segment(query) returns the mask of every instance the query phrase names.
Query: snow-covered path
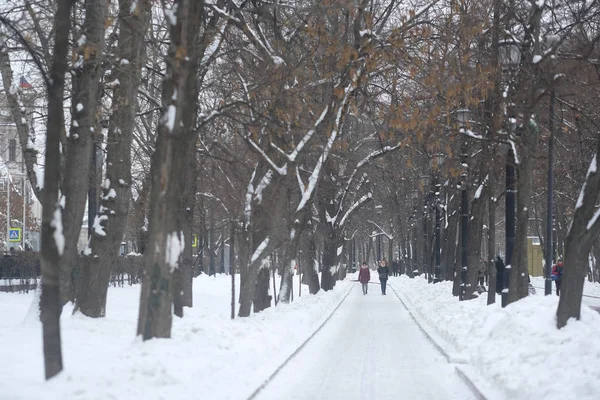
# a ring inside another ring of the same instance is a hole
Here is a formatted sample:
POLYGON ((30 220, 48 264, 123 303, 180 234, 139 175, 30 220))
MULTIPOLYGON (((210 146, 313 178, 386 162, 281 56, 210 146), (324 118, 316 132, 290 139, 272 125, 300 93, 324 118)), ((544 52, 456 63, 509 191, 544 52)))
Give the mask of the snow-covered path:
POLYGON ((261 400, 325 399, 329 400, 374 399, 455 399, 466 400, 475 398, 468 388, 457 376, 452 365, 432 346, 389 287, 386 296, 382 296, 378 285, 369 284, 369 294, 364 297, 358 282, 349 295, 327 323, 285 367, 266 386, 255 398, 261 400))

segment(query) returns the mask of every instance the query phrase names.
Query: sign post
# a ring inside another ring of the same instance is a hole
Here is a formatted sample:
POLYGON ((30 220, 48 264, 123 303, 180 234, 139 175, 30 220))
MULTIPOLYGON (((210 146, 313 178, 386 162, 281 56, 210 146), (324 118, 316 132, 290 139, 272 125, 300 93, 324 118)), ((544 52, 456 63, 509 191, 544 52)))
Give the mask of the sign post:
POLYGON ((9 228, 9 242, 21 242, 22 239, 21 234, 22 231, 21 228, 9 228))

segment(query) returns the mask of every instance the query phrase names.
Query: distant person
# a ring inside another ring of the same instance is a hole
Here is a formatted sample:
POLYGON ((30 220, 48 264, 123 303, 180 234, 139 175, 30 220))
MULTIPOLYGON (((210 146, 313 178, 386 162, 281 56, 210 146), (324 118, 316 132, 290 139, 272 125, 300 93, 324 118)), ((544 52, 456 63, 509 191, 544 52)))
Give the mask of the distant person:
POLYGON ((368 291, 368 283, 370 280, 370 271, 369 269, 366 261, 363 261, 361 267, 360 266, 359 276, 358 278, 362 285, 363 296, 364 295, 366 295, 368 291))
POLYGON ((397 260, 394 260, 392 263, 392 268, 393 276, 395 277, 399 275, 399 264, 397 260))
POLYGON ((386 295, 386 290, 387 282, 389 275, 389 268, 385 259, 384 259, 379 262, 379 266, 377 270, 377 271, 379 275, 380 284, 381 284, 382 295, 386 295))
POLYGON ((552 267, 551 278, 555 283, 556 287, 556 292, 557 296, 560 296, 561 280, 562 280, 563 270, 564 269, 563 262, 562 258, 559 258, 557 264, 556 264, 552 267))
POLYGON ((505 266, 502 258, 498 255, 496 261, 495 260, 496 276, 496 292, 497 294, 501 294, 504 286, 503 285, 504 274, 505 266))

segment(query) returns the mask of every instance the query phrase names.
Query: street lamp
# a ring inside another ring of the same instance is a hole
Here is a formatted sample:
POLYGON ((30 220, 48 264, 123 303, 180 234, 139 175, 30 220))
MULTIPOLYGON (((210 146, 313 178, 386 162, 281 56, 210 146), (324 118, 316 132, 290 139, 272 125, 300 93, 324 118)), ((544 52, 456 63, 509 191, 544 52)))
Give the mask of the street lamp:
MULTIPOLYGON (((436 172, 434 176, 435 194, 435 263, 435 267, 433 283, 441 282, 441 243, 440 228, 441 223, 440 202, 440 185, 438 181, 438 173, 436 172)), ((433 156, 430 162, 432 167, 435 171, 439 171, 445 159, 445 154, 438 153, 433 156)))
MULTIPOLYGON (((508 152, 506 164, 506 185, 505 208, 505 243, 506 247, 505 262, 506 267, 504 271, 502 297, 502 307, 508 306, 508 294, 513 252, 515 241, 515 236, 516 214, 515 215, 516 196, 515 155, 512 146, 508 146, 508 152)), ((504 40, 498 42, 499 48, 498 47, 499 62, 503 71, 515 71, 520 64, 521 56, 521 49, 519 44, 514 38, 510 37, 504 40)), ((509 125, 509 139, 515 125, 514 122, 515 115, 508 115, 510 120, 509 125)), ((509 83, 512 83, 512 74, 509 74, 509 83)), ((514 111, 514 107, 510 107, 510 109, 514 111)))
POLYGON ((505 39, 498 42, 498 50, 499 62, 503 70, 506 69, 514 69, 520 65, 521 55, 521 49, 519 44, 513 37, 509 37, 505 39))
MULTIPOLYGON (((465 300, 466 292, 468 265, 468 230, 469 218, 467 182, 467 161, 468 157, 467 152, 466 141, 461 138, 461 159, 462 171, 460 187, 461 191, 461 265, 459 301, 465 300)), ((457 122, 461 132, 465 129, 470 119, 470 111, 467 109, 461 109, 456 111, 457 122)))

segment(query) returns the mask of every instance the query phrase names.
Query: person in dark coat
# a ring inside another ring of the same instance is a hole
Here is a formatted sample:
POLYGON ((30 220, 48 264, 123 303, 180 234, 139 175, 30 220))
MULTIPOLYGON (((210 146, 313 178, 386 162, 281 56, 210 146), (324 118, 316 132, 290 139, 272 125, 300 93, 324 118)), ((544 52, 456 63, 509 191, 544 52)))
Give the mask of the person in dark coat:
POLYGON ((363 295, 366 295, 368 291, 368 283, 370 280, 370 271, 366 262, 367 261, 363 261, 362 265, 361 265, 358 278, 362 285, 363 295))
POLYGON ((501 257, 497 255, 497 259, 495 263, 496 273, 496 292, 497 294, 501 294, 504 286, 503 285, 504 274, 505 266, 503 261, 501 257))
POLYGON ((397 260, 394 260, 392 263, 392 268, 393 276, 395 277, 399 275, 399 264, 397 260))
POLYGON ((385 259, 384 259, 380 261, 379 265, 380 265, 377 271, 379 275, 380 284, 381 284, 382 295, 386 295, 386 290, 387 282, 389 275, 389 268, 385 259))
POLYGON ((556 292, 557 296, 560 296, 561 281, 562 279, 563 271, 564 267, 563 263, 562 258, 559 258, 557 264, 556 264, 552 267, 551 278, 555 283, 556 287, 556 292))

